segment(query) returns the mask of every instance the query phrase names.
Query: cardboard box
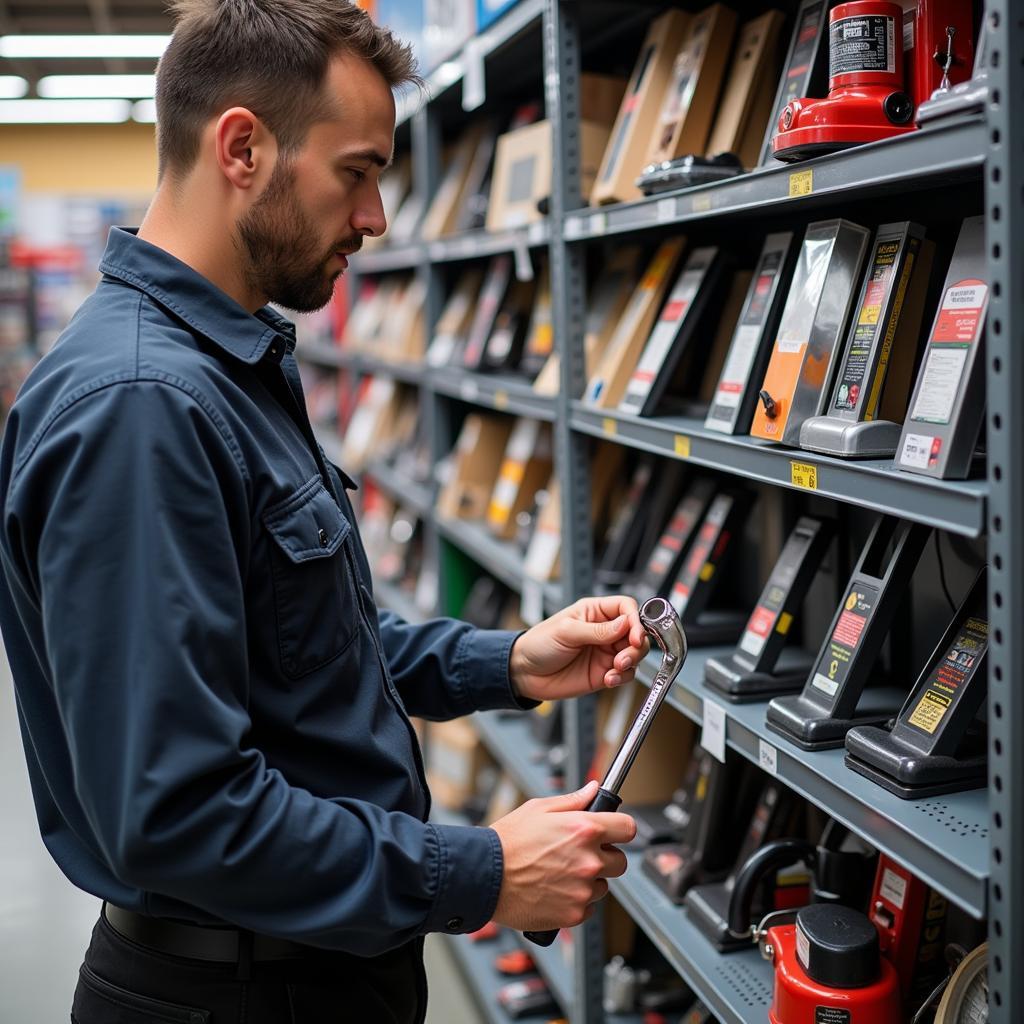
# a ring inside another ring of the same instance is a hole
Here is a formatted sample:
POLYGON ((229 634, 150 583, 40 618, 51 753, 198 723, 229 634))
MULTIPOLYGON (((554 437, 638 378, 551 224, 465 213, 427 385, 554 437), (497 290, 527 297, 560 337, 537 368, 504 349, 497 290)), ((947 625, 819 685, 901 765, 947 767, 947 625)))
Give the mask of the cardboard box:
POLYGON ((779 10, 769 10, 759 17, 745 23, 741 26, 732 64, 706 148, 709 156, 724 152, 735 153, 745 169, 757 166, 768 120, 772 113, 774 100, 773 93, 779 74, 779 41, 785 18, 779 10))
POLYGON ((468 195, 480 187, 486 168, 481 172, 476 156, 478 148, 494 146, 494 130, 485 120, 470 124, 450 150, 441 181, 424 218, 420 232, 422 238, 429 241, 453 233, 457 228, 458 218, 465 205, 468 195))
POLYGON ((456 284, 440 316, 426 356, 427 365, 437 367, 455 363, 465 342, 476 312, 476 307, 483 280, 483 271, 475 267, 466 271, 456 284))
POLYGON ((476 371, 480 369, 486 346, 495 322, 508 293, 513 277, 512 255, 502 254, 491 259, 478 299, 462 355, 462 363, 465 368, 476 371))
MULTIPOLYGON (((539 202, 550 197, 553 165, 551 121, 543 120, 506 133, 498 138, 486 225, 489 231, 495 232, 545 220, 538 207, 539 202)), ((608 141, 609 131, 607 125, 583 119, 580 123, 581 170, 581 189, 585 195, 591 188, 608 141)))
POLYGON ((730 53, 736 25, 736 13, 721 4, 713 4, 693 16, 684 41, 675 58, 671 76, 660 105, 660 110, 649 139, 645 164, 670 160, 683 155, 704 153, 730 53))
MULTIPOLYGON (((636 287, 640 254, 639 246, 627 246, 616 250, 591 289, 585 325, 584 347, 586 376, 587 380, 592 376, 636 287)), ((539 394, 556 395, 561 388, 559 355, 556 350, 549 358, 534 383, 534 388, 539 394)))
POLYGON ((551 429, 549 424, 526 418, 517 419, 507 445, 489 505, 487 520, 491 531, 500 538, 512 539, 516 532, 516 517, 518 513, 530 507, 536 493, 548 480, 553 467, 551 429))
POLYGON ((433 799, 441 805, 457 811, 470 800, 490 788, 487 782, 497 774, 496 764, 484 746, 476 730, 467 719, 463 718, 445 722, 430 723, 428 742, 426 746, 427 760, 426 766, 428 783, 433 799))
POLYGON ((542 259, 542 263, 537 276, 537 286, 531 315, 519 368, 522 373, 531 378, 535 377, 551 358, 554 350, 554 335, 552 317, 552 300, 550 282, 546 259, 542 259))
POLYGON ((351 473, 358 473, 362 471, 370 457, 374 444, 378 443, 398 417, 400 408, 400 392, 397 384, 387 377, 376 377, 368 380, 362 387, 356 408, 345 432, 342 447, 342 456, 346 470, 351 473))
POLYGON ((466 417, 451 458, 449 475, 439 494, 437 505, 439 514, 446 518, 482 519, 486 513, 514 422, 506 416, 490 416, 479 413, 471 413, 466 417))
POLYGON ((756 407, 750 436, 798 446, 801 425, 807 418, 821 414, 828 397, 833 369, 855 300, 871 233, 866 228, 845 220, 829 220, 808 225, 771 355, 760 391, 767 395, 772 416, 764 400, 756 407))
POLYGON ((587 385, 584 400, 601 408, 615 408, 622 399, 631 375, 650 334, 665 295, 672 280, 672 274, 685 246, 685 239, 680 237, 662 242, 620 318, 610 341, 587 385))
POLYGON ((592 205, 625 201, 643 197, 635 182, 645 165, 648 146, 662 103, 662 98, 671 78, 673 63, 685 37, 690 17, 679 10, 669 10, 652 22, 643 43, 610 136, 590 198, 592 205))
POLYGON ((626 79, 619 76, 584 72, 580 77, 580 119, 603 125, 610 131, 618 113, 627 84, 626 79))

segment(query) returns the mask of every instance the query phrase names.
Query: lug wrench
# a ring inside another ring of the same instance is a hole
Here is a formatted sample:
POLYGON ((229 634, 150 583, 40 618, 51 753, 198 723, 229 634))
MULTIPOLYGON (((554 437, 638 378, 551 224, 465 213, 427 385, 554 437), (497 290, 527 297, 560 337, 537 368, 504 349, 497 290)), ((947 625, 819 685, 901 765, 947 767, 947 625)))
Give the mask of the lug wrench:
MULTIPOLYGON (((660 707, 679 673, 687 655, 687 641, 676 612, 668 600, 657 597, 648 600, 640 608, 640 620, 647 633, 651 635, 662 652, 662 662, 652 683, 648 697, 638 712, 605 776, 595 797, 586 809, 591 812, 615 812, 622 802, 618 794, 660 707)), ((544 931, 525 931, 525 936, 539 946, 550 946, 556 938, 558 929, 544 931)))

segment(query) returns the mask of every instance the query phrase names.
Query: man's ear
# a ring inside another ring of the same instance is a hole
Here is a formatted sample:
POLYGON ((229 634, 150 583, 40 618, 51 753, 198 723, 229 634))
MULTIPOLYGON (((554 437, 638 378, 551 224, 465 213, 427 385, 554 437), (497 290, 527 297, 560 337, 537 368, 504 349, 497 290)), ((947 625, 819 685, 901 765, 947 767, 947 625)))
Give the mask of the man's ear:
POLYGON ((218 164, 222 173, 237 188, 246 190, 265 180, 276 159, 276 144, 272 135, 251 111, 243 107, 234 107, 224 112, 218 120, 215 131, 215 145, 218 164))

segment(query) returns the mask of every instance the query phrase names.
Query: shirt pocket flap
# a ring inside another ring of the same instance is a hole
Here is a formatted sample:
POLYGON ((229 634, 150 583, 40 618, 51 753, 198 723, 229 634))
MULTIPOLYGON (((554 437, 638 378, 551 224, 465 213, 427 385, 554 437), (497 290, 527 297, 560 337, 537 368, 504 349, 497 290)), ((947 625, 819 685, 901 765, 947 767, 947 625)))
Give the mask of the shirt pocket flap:
POLYGON ((264 525, 278 545, 291 561, 297 563, 334 556, 351 530, 351 524, 326 489, 318 475, 283 502, 268 509, 263 516, 264 525))

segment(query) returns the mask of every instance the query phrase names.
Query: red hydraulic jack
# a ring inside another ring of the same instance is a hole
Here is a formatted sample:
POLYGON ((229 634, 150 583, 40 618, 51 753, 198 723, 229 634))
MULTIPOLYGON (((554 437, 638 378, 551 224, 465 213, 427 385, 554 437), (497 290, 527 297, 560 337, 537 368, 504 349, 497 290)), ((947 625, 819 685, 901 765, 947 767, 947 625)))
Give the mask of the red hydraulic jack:
POLYGON ((829 20, 829 95, 825 98, 797 98, 784 107, 772 145, 777 160, 795 161, 915 131, 915 105, 928 99, 942 81, 953 84, 966 80, 973 70, 972 5, 964 0, 918 0, 912 19, 914 46, 906 69, 904 57, 904 11, 900 4, 878 0, 858 0, 833 7, 829 20))

